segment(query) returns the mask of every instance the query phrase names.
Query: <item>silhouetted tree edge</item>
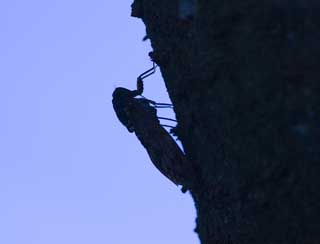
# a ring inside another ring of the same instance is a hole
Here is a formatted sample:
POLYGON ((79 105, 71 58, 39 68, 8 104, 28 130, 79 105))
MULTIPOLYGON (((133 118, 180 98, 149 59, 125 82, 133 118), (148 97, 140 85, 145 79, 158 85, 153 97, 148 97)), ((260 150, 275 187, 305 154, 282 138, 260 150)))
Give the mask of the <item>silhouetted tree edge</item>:
POLYGON ((152 57, 160 67, 178 122, 176 132, 183 145, 187 158, 193 165, 193 170, 189 171, 190 191, 195 201, 197 212, 197 231, 202 244, 226 243, 317 243, 320 239, 320 195, 319 190, 320 174, 320 74, 319 70, 320 58, 320 29, 319 4, 315 1, 286 1, 282 0, 258 1, 152 0, 134 0, 132 7, 132 16, 141 18, 145 24, 148 38, 150 38, 153 49, 152 57), (185 6, 189 7, 187 14, 183 13, 185 6))

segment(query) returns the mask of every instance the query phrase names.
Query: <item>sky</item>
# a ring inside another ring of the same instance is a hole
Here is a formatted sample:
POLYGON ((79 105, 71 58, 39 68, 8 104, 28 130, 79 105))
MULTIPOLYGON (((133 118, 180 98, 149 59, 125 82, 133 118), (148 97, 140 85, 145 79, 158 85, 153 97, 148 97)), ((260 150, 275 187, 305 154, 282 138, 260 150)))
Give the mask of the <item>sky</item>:
MULTIPOLYGON (((7 244, 92 244, 199 244, 199 239, 193 231, 195 227, 195 207, 189 194, 182 194, 178 188, 158 172, 151 162, 146 152, 134 135, 129 133, 116 118, 111 103, 111 95, 115 87, 120 86, 134 89, 136 76, 152 66, 147 53, 152 50, 149 41, 143 42, 145 28, 141 20, 130 17, 131 0, 114 1, 104 0, 83 1, 67 0, 40 1, 36 0, 0 1, 0 243, 7 244)), ((156 74, 145 81, 145 94, 148 98, 161 102, 170 102, 159 69, 156 74)))

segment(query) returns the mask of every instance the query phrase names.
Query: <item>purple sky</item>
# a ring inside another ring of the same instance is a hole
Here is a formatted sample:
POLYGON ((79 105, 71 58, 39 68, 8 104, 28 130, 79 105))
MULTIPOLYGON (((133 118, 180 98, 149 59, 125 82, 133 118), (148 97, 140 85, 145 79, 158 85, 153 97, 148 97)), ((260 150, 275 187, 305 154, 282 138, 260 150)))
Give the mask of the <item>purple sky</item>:
MULTIPOLYGON (((131 0, 117 1, 100 0, 88 1, 62 0, 51 1, 35 0, 0 1, 0 197, 0 243, 7 244, 177 244, 198 244, 198 239, 194 232, 195 209, 189 194, 184 194, 155 169, 143 148, 133 134, 129 134, 116 118, 111 105, 111 94, 116 85, 134 88, 136 76, 151 66, 147 53, 151 50, 150 43, 141 41, 145 34, 145 29, 141 20, 129 17, 131 0)), ((169 102, 159 70, 156 75, 149 78, 145 84, 145 95, 149 98, 163 102, 169 102)))

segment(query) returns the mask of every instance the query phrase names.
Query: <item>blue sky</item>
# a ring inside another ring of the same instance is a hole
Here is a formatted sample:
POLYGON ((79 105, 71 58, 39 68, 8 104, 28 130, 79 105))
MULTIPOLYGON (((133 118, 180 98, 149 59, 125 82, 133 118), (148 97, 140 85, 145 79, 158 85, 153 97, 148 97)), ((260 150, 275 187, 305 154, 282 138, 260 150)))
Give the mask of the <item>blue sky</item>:
MULTIPOLYGON (((129 134, 116 118, 111 105, 111 93, 117 85, 134 88, 136 76, 151 66, 147 53, 151 50, 150 43, 141 41, 145 34, 145 28, 141 20, 130 17, 130 1, 113 1, 103 0, 86 1, 64 0, 49 1, 29 0, 0 1, 0 190, 0 244, 85 244, 90 243, 103 244, 196 244, 200 242, 193 231, 195 215, 194 206, 189 194, 184 194, 154 168, 146 153, 133 134, 129 134)), ((169 102, 159 69, 156 74, 145 82, 145 95, 149 98, 163 102, 169 102)))

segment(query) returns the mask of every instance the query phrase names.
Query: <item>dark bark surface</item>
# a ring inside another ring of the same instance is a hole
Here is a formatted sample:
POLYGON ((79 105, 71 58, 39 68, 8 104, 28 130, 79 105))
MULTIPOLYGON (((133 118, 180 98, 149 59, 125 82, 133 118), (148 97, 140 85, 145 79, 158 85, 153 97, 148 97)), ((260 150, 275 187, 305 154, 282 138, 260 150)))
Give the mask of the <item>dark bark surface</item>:
POLYGON ((320 60, 320 5, 315 1, 254 0, 240 1, 197 0, 195 16, 183 19, 179 14, 179 0, 135 0, 132 15, 143 20, 154 51, 152 56, 161 69, 169 95, 173 103, 178 122, 177 133, 183 145, 188 159, 193 165, 193 170, 189 174, 188 184, 197 209, 197 230, 202 244, 229 243, 320 243, 320 60))

